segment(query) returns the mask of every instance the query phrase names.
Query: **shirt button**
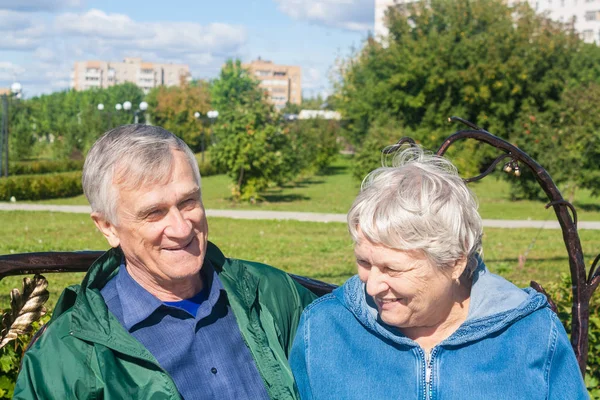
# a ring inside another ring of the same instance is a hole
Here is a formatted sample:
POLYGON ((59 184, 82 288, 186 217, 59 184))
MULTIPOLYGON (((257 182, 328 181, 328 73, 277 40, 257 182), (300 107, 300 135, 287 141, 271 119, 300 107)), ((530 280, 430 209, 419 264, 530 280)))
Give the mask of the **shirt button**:
POLYGON ((214 366, 213 368, 212 366, 211 371, 213 374, 217 374, 218 371, 217 370, 214 366))

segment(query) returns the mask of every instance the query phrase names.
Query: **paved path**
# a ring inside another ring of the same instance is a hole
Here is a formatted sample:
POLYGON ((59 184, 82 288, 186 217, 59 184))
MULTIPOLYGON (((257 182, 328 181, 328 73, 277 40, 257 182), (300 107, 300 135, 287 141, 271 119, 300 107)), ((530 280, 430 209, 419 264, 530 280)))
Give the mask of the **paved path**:
MULTIPOLYGON (((240 219, 288 220, 316 222, 322 222, 326 223, 331 222, 346 223, 346 214, 311 213, 303 212, 262 211, 252 210, 220 210, 206 209, 207 216, 240 219)), ((47 211, 73 213, 82 213, 89 214, 91 210, 89 206, 77 205, 48 205, 32 204, 0 203, 0 211, 18 210, 31 211, 47 211)), ((556 220, 541 221, 535 220, 495 220, 483 219, 484 227, 505 228, 530 228, 559 229, 560 227, 556 220)), ((600 230, 600 222, 578 222, 578 229, 587 229, 600 230)))

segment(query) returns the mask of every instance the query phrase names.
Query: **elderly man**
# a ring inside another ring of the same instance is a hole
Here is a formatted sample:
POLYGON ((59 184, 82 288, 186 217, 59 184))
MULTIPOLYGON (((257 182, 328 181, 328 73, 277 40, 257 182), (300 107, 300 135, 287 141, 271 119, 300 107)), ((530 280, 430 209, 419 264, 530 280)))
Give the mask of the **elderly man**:
POLYGON ((15 390, 15 399, 69 399, 174 399, 296 399, 297 392, 287 360, 301 312, 315 297, 283 272, 262 264, 226 258, 215 245, 207 241, 208 227, 201 196, 199 170, 194 155, 183 141, 162 128, 142 125, 127 125, 108 131, 92 147, 84 165, 83 188, 92 208, 91 217, 112 248, 94 263, 81 284, 64 290, 46 331, 25 355, 15 390))

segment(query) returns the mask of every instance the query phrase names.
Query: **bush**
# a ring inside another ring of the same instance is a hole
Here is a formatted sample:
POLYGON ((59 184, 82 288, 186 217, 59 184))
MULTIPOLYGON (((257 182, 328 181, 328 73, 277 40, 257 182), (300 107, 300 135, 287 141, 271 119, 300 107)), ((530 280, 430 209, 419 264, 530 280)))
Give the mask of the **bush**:
POLYGON ((288 132, 295 152, 298 156, 299 166, 302 170, 314 171, 318 173, 324 172, 335 158, 339 152, 339 146, 337 141, 340 131, 340 126, 339 121, 315 118, 307 120, 300 120, 292 122, 285 128, 284 132, 288 132))
POLYGON ((352 168, 352 174, 357 180, 362 181, 368 173, 382 166, 382 150, 386 147, 395 143, 402 137, 407 135, 402 128, 392 122, 388 122, 383 124, 377 124, 371 127, 360 149, 355 156, 352 168))
POLYGON ((19 162, 13 162, 9 163, 9 175, 22 175, 43 174, 61 172, 78 171, 82 170, 84 162, 83 160, 43 160, 41 161, 35 161, 27 162, 23 161, 19 162))
MULTIPOLYGON (((9 399, 13 398, 13 392, 24 352, 33 336, 39 329, 43 325, 49 321, 51 317, 51 313, 46 313, 40 320, 32 323, 32 333, 19 335, 15 341, 0 349, 0 400, 9 399)), ((1 315, 8 310, 0 310, 1 315)))
POLYGON ((35 175, 26 175, 14 176, 6 178, 0 178, 0 201, 9 201, 13 196, 18 200, 39 200, 46 199, 70 197, 82 194, 83 192, 81 179, 83 174, 79 171, 74 172, 68 172, 51 174, 35 175))
MULTIPOLYGON (((588 337, 589 341, 589 345, 587 365, 585 381, 591 398, 596 399, 600 399, 600 297, 597 293, 591 300, 589 310, 590 312, 588 337)), ((571 288, 571 279, 569 275, 564 274, 560 283, 552 283, 547 285, 545 289, 550 297, 556 303, 559 318, 565 327, 569 336, 571 331, 571 311, 573 298, 571 288)))
POLYGON ((204 177, 215 175, 221 173, 214 165, 209 162, 203 162, 205 163, 198 162, 198 164, 201 176, 204 177))

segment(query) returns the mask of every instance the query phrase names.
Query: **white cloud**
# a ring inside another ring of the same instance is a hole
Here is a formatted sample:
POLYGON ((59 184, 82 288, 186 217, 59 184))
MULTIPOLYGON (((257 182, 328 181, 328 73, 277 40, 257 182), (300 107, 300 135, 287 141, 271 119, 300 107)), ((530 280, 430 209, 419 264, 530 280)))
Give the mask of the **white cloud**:
POLYGON ((0 0, 0 9, 31 12, 52 12, 64 9, 81 7, 85 1, 81 0, 0 0))
POLYGON ((0 9, 0 31, 10 31, 21 30, 29 27, 33 24, 30 17, 28 14, 0 9))
POLYGON ((5 86, 15 79, 21 80, 28 96, 69 87, 69 77, 75 61, 96 59, 111 61, 119 61, 128 56, 138 57, 151 62, 167 62, 189 64, 193 77, 212 75, 216 73, 226 58, 242 54, 248 39, 245 27, 220 23, 202 25, 194 22, 139 22, 123 14, 114 14, 94 9, 82 13, 69 12, 53 15, 42 15, 38 13, 20 13, 12 11, 0 11, 0 23, 4 15, 15 18, 15 29, 0 33, 0 49, 17 55, 7 59, 27 67, 19 71, 0 75, 0 87, 5 86))
POLYGON ((374 0, 275 0, 282 12, 297 20, 304 20, 321 25, 355 31, 365 31, 371 29, 374 21, 374 0))
POLYGON ((216 23, 205 25, 189 22, 136 22, 126 15, 122 14, 107 14, 100 10, 93 9, 83 14, 69 13, 58 16, 55 20, 56 30, 62 33, 73 36, 93 38, 111 46, 123 49, 136 49, 142 51, 156 51, 168 54, 191 52, 207 52, 227 53, 244 44, 246 40, 246 32, 244 28, 232 25, 216 23))
POLYGON ((12 81, 16 80, 16 77, 25 72, 24 68, 18 65, 8 62, 4 61, 0 61, 0 81, 12 81))

